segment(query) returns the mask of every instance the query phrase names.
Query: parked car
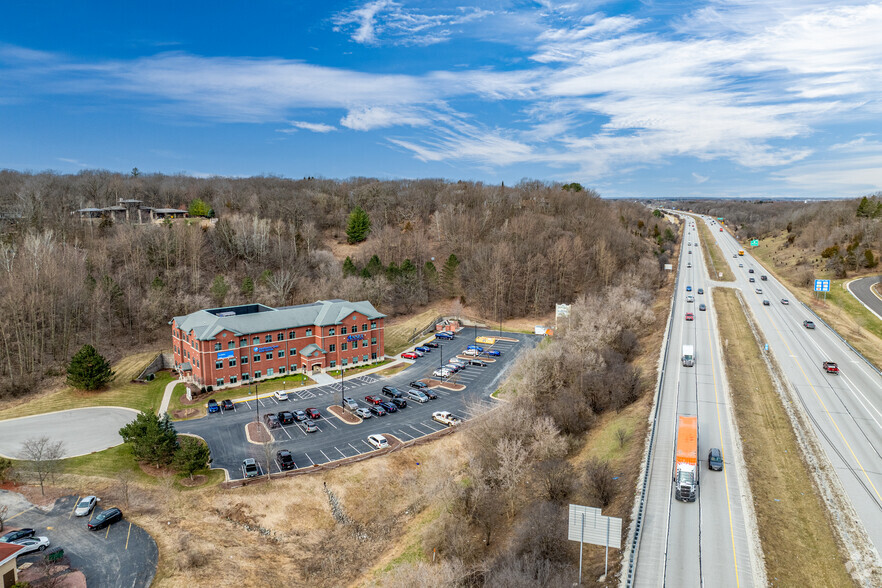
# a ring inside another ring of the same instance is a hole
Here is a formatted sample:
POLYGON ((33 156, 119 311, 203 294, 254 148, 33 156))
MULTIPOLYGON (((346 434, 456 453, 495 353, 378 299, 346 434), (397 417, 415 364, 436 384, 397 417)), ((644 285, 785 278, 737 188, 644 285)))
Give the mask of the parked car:
POLYGON ((416 359, 419 357, 416 353, 412 352, 405 352, 401 354, 401 357, 407 359, 416 359))
POLYGON ((367 419, 372 417, 371 413, 368 409, 361 407, 360 407, 355 410, 355 414, 359 417, 363 419, 367 419))
POLYGON ((453 373, 458 373, 463 368, 463 364, 450 363, 443 366, 443 369, 446 369, 453 373))
POLYGON ((439 411, 432 414, 432 419, 437 422, 450 426, 454 426, 460 424, 461 420, 450 413, 446 411, 439 411))
POLYGON ((388 442, 384 436, 380 434, 369 435, 367 439, 369 444, 373 446, 377 449, 383 449, 389 447, 388 442))
POLYGON ((485 352, 485 355, 494 357, 498 357, 501 356, 501 351, 497 350, 492 350, 492 349, 485 352))
POLYGON ((398 409, 396 405, 389 401, 382 401, 377 405, 384 409, 388 414, 394 413, 398 411, 398 409))
POLYGON ((386 403, 390 402, 395 405, 399 409, 406 408, 407 404, 407 400, 403 397, 393 397, 386 403))
POLYGON ((424 403, 429 401, 429 397, 422 392, 418 390, 413 389, 408 391, 408 397, 412 400, 420 403, 424 403))
POLYGON ((273 394, 274 398, 279 401, 287 401, 289 398, 287 392, 283 391, 275 391, 273 394))
POLYGON ((282 411, 277 414, 278 419, 282 425, 286 425, 294 423, 295 419, 293 413, 289 411, 282 411))
POLYGON ((789 305, 789 300, 785 298, 782 298, 781 300, 781 304, 784 305, 789 305))
POLYGON ((343 402, 343 407, 353 411, 359 408, 357 401, 353 398, 349 397, 344 397, 343 402))
POLYGON ((302 422, 302 426, 305 432, 310 433, 319 431, 319 429, 315 422, 309 419, 302 422))
POLYGON ((315 420, 318 419, 322 418, 322 416, 320 412, 315 408, 307 408, 305 411, 309 419, 315 420))
POLYGON ((384 416, 387 414, 385 410, 380 406, 376 405, 372 405, 367 409, 374 415, 379 417, 384 416))
POLYGON ((431 352, 430 348, 426 346, 419 346, 415 348, 415 352, 416 351, 423 353, 423 354, 431 352))
POLYGON ((418 357, 423 357, 424 355, 425 354, 417 349, 412 350, 412 352, 418 357))
POLYGON ((263 415, 263 420, 265 424, 269 429, 273 429, 278 428, 281 426, 279 419, 275 413, 267 413, 263 415))
POLYGON ((209 399, 207 405, 208 414, 218 412, 220 411, 220 407, 216 401, 215 399, 209 399))
POLYGON ((369 395, 364 397, 364 400, 369 403, 375 405, 379 404, 384 401, 381 397, 374 395, 369 395))
POLYGON ((694 320, 694 316, 693 313, 686 313, 685 318, 686 321, 692 321, 694 320))
POLYGON ((18 552, 15 556, 21 556, 36 551, 44 551, 51 544, 48 538, 44 536, 39 537, 32 537, 15 540, 13 543, 24 547, 24 549, 18 552))
POLYGON ((462 352, 462 355, 469 356, 477 356, 480 352, 475 349, 467 349, 462 352))
POLYGON ((457 357, 452 357, 449 359, 449 363, 457 365, 465 366, 466 365, 466 361, 457 357))
POLYGON ((453 340, 454 336, 452 332, 447 331, 443 331, 435 334, 435 339, 453 340))
POLYGON ((710 448, 708 456, 708 469, 715 471, 723 471, 723 462, 721 450, 717 448, 710 448))
POLYGON ((453 374, 453 370, 446 368, 441 367, 433 371, 433 376, 437 378, 448 378, 453 374))
POLYGON ((423 346, 431 348, 438 348, 439 346, 439 344, 433 341, 429 341, 431 342, 424 343, 424 345, 423 346))
POLYGON ((79 517, 89 515, 97 504, 98 500, 97 496, 86 496, 81 499, 77 505, 74 514, 79 517))
POLYGON ((285 449, 282 449, 277 452, 277 461, 279 466, 281 470, 291 470, 296 468, 296 465, 293 459, 293 457, 290 451, 285 449))
POLYGON ((804 320, 803 322, 803 326, 807 329, 815 329, 815 325, 812 321, 808 320, 804 320))
POLYGON ((259 467, 255 459, 251 458, 247 458, 243 460, 242 469, 244 478, 258 477, 259 473, 259 467))
POLYGON ((308 417, 305 411, 301 410, 298 410, 294 411, 294 417, 296 421, 300 422, 304 421, 308 419, 308 417))
POLYGON ((829 373, 839 374, 839 370, 838 365, 834 362, 828 361, 824 361, 822 365, 824 370, 829 373))
POLYGON ((0 542, 9 543, 22 539, 31 537, 35 535, 35 530, 32 528, 25 528, 9 532, 0 537, 0 542))
POLYGON ((233 410, 235 409, 234 402, 230 399, 224 399, 221 403, 221 407, 224 411, 233 410))
POLYGON ((466 348, 470 350, 475 350, 479 352, 483 352, 484 351, 483 347, 476 345, 470 345, 466 348))
POLYGON ((96 515, 91 521, 87 523, 87 528, 90 530, 99 530, 115 522, 122 520, 123 514, 119 508, 110 508, 96 515))
POLYGON ((421 390, 429 387, 428 386, 424 381, 417 380, 415 381, 410 382, 409 387, 421 390))
POLYGON ((706 305, 704 304, 700 304, 699 307, 699 311, 706 311, 706 305))
POLYGON ((403 398, 403 392, 394 387, 390 386, 383 386, 381 390, 382 394, 391 398, 403 398))
POLYGON ((471 366, 486 367, 488 364, 482 360, 478 359, 470 359, 467 364, 471 366))
POLYGON ((770 305, 770 301, 767 299, 763 299, 762 303, 764 306, 768 306, 770 305))
POLYGON ((423 393, 431 400, 437 399, 438 397, 436 393, 429 388, 423 389, 423 393))

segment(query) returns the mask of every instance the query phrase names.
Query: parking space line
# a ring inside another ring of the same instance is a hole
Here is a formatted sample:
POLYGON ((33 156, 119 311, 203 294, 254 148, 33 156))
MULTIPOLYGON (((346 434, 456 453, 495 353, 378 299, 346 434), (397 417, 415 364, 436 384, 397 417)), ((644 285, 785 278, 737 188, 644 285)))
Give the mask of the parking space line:
POLYGON ((112 525, 108 524, 106 533, 105 536, 105 538, 106 540, 109 535, 109 531, 112 525))
POLYGON ((415 439, 413 438, 415 437, 407 433, 401 429, 399 429, 398 432, 399 433, 408 437, 409 440, 415 439))
POLYGON ((373 451, 374 449, 373 447, 364 440, 362 440, 362 442, 368 449, 368 451, 373 451))
POLYGON ((18 513, 5 519, 5 521, 8 521, 13 519, 37 507, 35 505, 18 513))
POLYGON ((303 454, 309 459, 309 460, 314 467, 315 463, 310 456, 306 453, 303 454))
POLYGON ((325 451, 320 450, 320 451, 327 461, 329 462, 332 460, 323 452, 325 451))
POLYGON ((359 455, 363 452, 358 451, 351 443, 348 443, 351 448, 355 451, 357 455, 359 455))
POLYGON ((329 420, 325 419, 321 419, 325 422, 324 423, 331 425, 333 428, 338 429, 338 428, 334 423, 329 420))
POLYGON ((287 438, 292 439, 292 437, 288 432, 284 426, 281 427, 281 428, 285 433, 289 437, 287 438))
POLYGON ((75 499, 74 504, 68 518, 70 520, 77 507, 77 503, 78 504, 81 497, 81 496, 78 495, 76 501, 75 499))
POLYGON ((345 455, 340 449, 335 446, 334 449, 336 449, 341 455, 344 458, 349 457, 345 455))
POLYGON ((440 424, 435 421, 431 421, 430 420, 429 425, 424 425, 430 428, 434 432, 447 428, 448 427, 440 424), (440 428, 435 428, 433 427, 437 426, 440 428))
POLYGON ((421 436, 426 434, 425 431, 423 431, 415 426, 411 424, 407 425, 410 427, 419 433, 420 433, 421 436))
POLYGON ((125 546, 125 550, 127 550, 128 545, 130 536, 132 523, 130 522, 129 524, 126 541, 125 546))

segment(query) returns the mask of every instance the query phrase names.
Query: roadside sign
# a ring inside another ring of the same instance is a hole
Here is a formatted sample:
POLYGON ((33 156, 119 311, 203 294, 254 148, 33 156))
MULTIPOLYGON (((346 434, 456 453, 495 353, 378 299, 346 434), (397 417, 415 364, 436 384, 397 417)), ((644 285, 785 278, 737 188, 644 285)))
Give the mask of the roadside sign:
POLYGON ((719 221, 723 221, 724 220, 723 217, 717 217, 718 222, 719 221))
POLYGON ((816 279, 814 282, 814 291, 819 292, 830 292, 830 280, 824 280, 816 279))
POLYGON ((569 504, 569 515, 568 540, 580 541, 579 581, 580 586, 582 579, 582 548, 585 543, 606 546, 605 576, 608 571, 608 552, 610 547, 621 549, 622 518, 604 516, 598 508, 569 504))
POLYGON ((753 247, 759 246, 759 241, 755 239, 750 241, 750 245, 753 247))

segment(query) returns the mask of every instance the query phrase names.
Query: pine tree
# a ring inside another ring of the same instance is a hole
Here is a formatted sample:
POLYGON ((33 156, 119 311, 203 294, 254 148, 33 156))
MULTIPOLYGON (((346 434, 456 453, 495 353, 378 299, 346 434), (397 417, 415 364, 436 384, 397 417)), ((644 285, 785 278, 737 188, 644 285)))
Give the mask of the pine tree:
POLYGON ((451 297, 456 295, 457 291, 457 279, 459 260, 454 254, 451 254, 443 266, 441 275, 443 287, 447 295, 451 297))
POLYGON ((252 278, 247 275, 243 280, 241 287, 241 293, 246 300, 251 300, 254 295, 255 287, 254 282, 252 278))
POLYGON ((357 268, 349 256, 347 256, 343 264, 342 270, 344 277, 351 276, 355 276, 359 273, 357 268))
POLYGON ((193 474, 197 471, 207 467, 210 457, 210 451, 207 445, 195 438, 183 436, 173 459, 174 466, 177 470, 188 475, 191 480, 193 479, 193 474))
POLYGON ((405 259, 400 268, 400 272, 403 274, 415 274, 417 269, 415 265, 411 261, 410 259, 405 259))
POLYGON ((346 231, 348 243, 353 244, 361 242, 365 240, 370 232, 371 228, 371 222, 367 214, 364 210, 357 206, 350 214, 346 231))
POLYGON ((108 361, 102 356, 97 351, 93 346, 87 344, 82 347, 72 358, 67 369, 67 383, 75 388, 83 390, 96 390, 108 383, 115 375, 108 361))
POLYGON ((433 286, 437 283, 438 277, 438 273, 436 267, 432 261, 427 261, 424 265, 424 276, 427 283, 433 286))
POLYGON ((229 291, 229 287, 222 275, 217 275, 214 280, 210 288, 211 295, 214 299, 217 306, 222 306, 229 291))
POLYGON ((368 274, 369 277, 375 276, 383 273, 385 269, 381 261, 377 255, 373 255, 366 266, 365 270, 368 274))
POLYGON ((177 434, 173 424, 170 420, 167 413, 161 419, 155 414, 151 412, 140 412, 133 422, 126 425, 119 430, 120 435, 126 443, 130 443, 135 459, 156 466, 163 466, 171 463, 178 448, 177 434))

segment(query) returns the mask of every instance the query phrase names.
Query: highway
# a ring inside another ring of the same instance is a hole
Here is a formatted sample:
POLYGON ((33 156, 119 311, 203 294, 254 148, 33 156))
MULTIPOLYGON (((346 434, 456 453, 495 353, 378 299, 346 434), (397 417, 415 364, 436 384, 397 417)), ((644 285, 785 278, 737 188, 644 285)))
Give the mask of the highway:
POLYGON ((874 291, 872 286, 882 281, 882 276, 871 276, 854 280, 848 283, 847 287, 850 293, 872 312, 882 319, 882 299, 874 291))
POLYGON ((700 235, 690 219, 684 233, 673 305, 672 326, 666 355, 651 464, 648 471, 649 483, 634 580, 637 586, 756 586, 765 584, 765 576, 756 551, 758 543, 745 474, 730 409, 728 386, 723 369, 718 332, 709 289, 712 285, 704 264, 702 248, 695 245, 700 235), (699 493, 695 503, 674 500, 672 481, 677 415, 698 415, 699 493), (722 449, 725 464, 722 473, 707 470, 707 453, 713 447, 722 449), (683 344, 695 346, 695 367, 683 367, 680 360, 683 344), (685 313, 693 313, 694 320, 686 321, 685 313), (694 302, 686 302, 689 295, 694 296, 694 302), (706 305, 707 311, 698 310, 701 304, 706 305))

